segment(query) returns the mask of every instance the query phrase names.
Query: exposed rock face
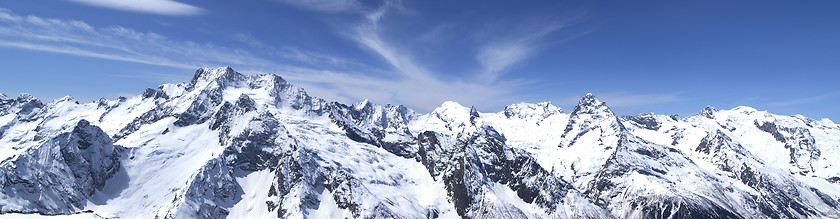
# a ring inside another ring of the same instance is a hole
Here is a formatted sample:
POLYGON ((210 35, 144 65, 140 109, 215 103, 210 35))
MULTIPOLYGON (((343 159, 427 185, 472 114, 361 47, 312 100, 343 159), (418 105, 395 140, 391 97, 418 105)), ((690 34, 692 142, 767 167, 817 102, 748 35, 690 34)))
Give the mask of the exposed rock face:
POLYGON ((84 208, 86 199, 92 195, 95 191, 103 188, 107 180, 117 172, 120 167, 119 159, 122 148, 118 146, 113 145, 111 139, 98 127, 90 125, 88 121, 80 120, 70 131, 59 134, 47 140, 42 144, 30 148, 23 153, 3 161, 0 165, 0 188, 3 192, 0 197, 10 202, 1 206, 3 211, 39 212, 51 214, 62 213, 72 213, 84 208))
POLYGON ((417 116, 414 112, 403 106, 397 106, 387 105, 383 106, 377 105, 365 101, 353 106, 349 106, 338 103, 331 104, 330 118, 347 133, 347 137, 357 141, 363 142, 378 146, 396 155, 408 158, 412 158, 417 151, 417 147, 413 145, 415 140, 408 128, 408 122, 417 116))
POLYGON ((647 113, 649 114, 642 114, 635 116, 629 116, 623 117, 624 121, 630 121, 643 128, 651 130, 658 130, 661 126, 660 124, 655 117, 655 115, 651 113, 647 113))
MULTIPOLYGON (((460 126, 464 132, 455 132, 454 136, 427 131, 418 135, 419 159, 435 179, 445 184, 449 197, 460 216, 468 218, 490 218, 563 217, 571 215, 583 217, 609 218, 609 214, 594 206, 591 202, 581 201, 581 194, 572 185, 553 175, 544 169, 525 151, 508 147, 505 143, 506 138, 490 126, 483 125, 479 120, 479 114, 471 107, 469 122, 467 127, 460 126), (519 200, 540 210, 525 209, 515 201, 504 199, 505 192, 510 192, 519 200)), ((453 127, 458 121, 449 120, 453 127)))
POLYGON ((417 113, 403 106, 380 105, 365 101, 350 106, 315 98, 276 75, 243 75, 229 68, 199 69, 190 82, 162 85, 133 97, 79 103, 68 96, 46 104, 26 94, 13 99, 0 94, 0 211, 55 213, 63 214, 89 210, 106 217, 170 218, 630 218, 840 218, 840 167, 833 158, 840 157, 840 126, 828 120, 815 120, 799 116, 779 116, 746 107, 723 110, 707 107, 697 115, 686 117, 646 114, 620 117, 592 94, 585 95, 570 114, 547 102, 511 104, 498 113, 487 113, 449 101, 428 114, 417 113))
POLYGON ((213 159, 206 164, 193 178, 193 179, 172 201, 172 206, 167 209, 163 214, 163 218, 226 218, 230 212, 227 209, 233 206, 240 197, 236 196, 242 194, 240 186, 236 183, 233 172, 221 159, 213 159))

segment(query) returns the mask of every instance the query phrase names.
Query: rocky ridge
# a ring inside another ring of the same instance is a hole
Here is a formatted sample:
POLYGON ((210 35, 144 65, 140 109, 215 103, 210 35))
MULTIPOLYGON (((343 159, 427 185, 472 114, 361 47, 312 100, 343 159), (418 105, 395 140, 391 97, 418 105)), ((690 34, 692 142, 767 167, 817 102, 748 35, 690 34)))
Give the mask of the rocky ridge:
POLYGON ((450 101, 428 114, 419 114, 403 106, 379 105, 365 101, 353 105, 324 101, 274 75, 243 75, 228 67, 199 69, 191 81, 151 88, 134 97, 80 103, 67 97, 46 104, 26 94, 14 99, 0 95, 0 211, 68 214, 86 209, 107 217, 210 218, 240 217, 465 218, 808 218, 840 217, 840 168, 830 158, 840 156, 840 126, 828 120, 815 120, 799 116, 780 116, 746 107, 724 110, 707 107, 695 116, 684 117, 649 114, 618 117, 592 94, 585 95, 569 115, 549 102, 512 104, 499 113, 483 113, 450 101))

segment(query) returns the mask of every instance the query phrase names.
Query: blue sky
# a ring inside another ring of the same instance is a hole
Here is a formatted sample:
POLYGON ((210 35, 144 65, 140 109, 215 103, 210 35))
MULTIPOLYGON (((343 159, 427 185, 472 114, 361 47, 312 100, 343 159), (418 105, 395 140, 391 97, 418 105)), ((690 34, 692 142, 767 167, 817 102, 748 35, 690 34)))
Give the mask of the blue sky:
POLYGON ((421 112, 430 111, 448 99, 488 112, 500 111, 509 103, 550 101, 570 112, 579 98, 591 91, 620 115, 647 113, 693 115, 707 105, 724 109, 744 105, 778 114, 797 114, 840 121, 840 12, 840 1, 466 1, 272 0, 231 1, 111 0, 29 1, 0 0, 0 64, 3 68, 0 92, 7 94, 28 93, 47 100, 69 95, 85 101, 140 94, 147 87, 189 80, 196 67, 231 66, 244 74, 275 73, 306 89, 310 94, 330 100, 348 103, 369 99, 378 103, 404 104, 421 112))

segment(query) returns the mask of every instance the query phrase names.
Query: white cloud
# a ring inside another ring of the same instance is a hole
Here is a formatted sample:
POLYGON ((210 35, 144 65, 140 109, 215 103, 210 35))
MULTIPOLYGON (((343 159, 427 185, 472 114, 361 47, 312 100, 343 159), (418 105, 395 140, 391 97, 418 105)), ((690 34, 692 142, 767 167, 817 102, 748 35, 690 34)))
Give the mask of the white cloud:
MULTIPOLYGON (((387 5, 377 10, 369 10, 362 22, 355 25, 339 26, 341 33, 375 55, 380 57, 392 68, 386 77, 375 77, 362 73, 350 71, 333 71, 320 67, 316 69, 279 63, 285 60, 296 60, 316 66, 331 65, 335 66, 348 65, 355 67, 359 66, 331 56, 293 48, 276 48, 245 33, 234 33, 230 38, 245 43, 241 46, 250 49, 232 48, 213 44, 174 39, 156 33, 142 32, 122 27, 95 27, 80 21, 51 19, 34 16, 19 16, 6 9, 0 9, 0 46, 146 64, 193 70, 199 67, 232 66, 241 72, 256 73, 275 73, 294 83, 304 87, 311 94, 328 100, 346 102, 365 99, 380 103, 403 104, 420 111, 430 111, 446 100, 454 100, 468 106, 475 106, 482 110, 489 110, 517 101, 522 97, 514 94, 527 84, 522 81, 489 82, 455 78, 441 79, 415 60, 409 50, 401 50, 401 46, 385 39, 380 20, 387 18, 389 10, 400 10, 399 5, 387 5)), ((554 27, 528 34, 516 35, 510 42, 520 42, 512 47, 526 47, 535 45, 540 38, 560 27, 554 27)), ((146 79, 168 78, 164 75, 151 75, 146 79)), ((510 49, 502 49, 502 53, 511 54, 510 49)), ((536 51, 533 47, 524 53, 536 51)), ((193 71, 183 71, 187 75, 193 71)), ((362 68, 343 68, 348 69, 366 69, 362 68)))
POLYGON ((565 19, 539 19, 514 23, 516 24, 499 24, 491 25, 489 32, 480 33, 486 39, 479 48, 475 58, 482 67, 482 71, 478 79, 489 83, 493 82, 517 64, 531 57, 554 44, 577 37, 586 33, 568 36, 563 38, 556 37, 550 40, 545 39, 550 35, 557 32, 582 19, 582 14, 565 19))
POLYGON ((106 59, 179 68, 192 69, 204 66, 245 65, 263 68, 277 66, 275 62, 263 58, 248 51, 223 47, 212 44, 205 44, 189 41, 173 40, 159 34, 138 32, 132 29, 117 26, 113 27, 94 27, 80 21, 43 18, 35 16, 19 16, 6 9, 0 9, 0 35, 0 46, 106 59))
POLYGON ((476 57, 483 69, 483 72, 480 79, 486 82, 494 82, 503 72, 507 70, 515 64, 533 55, 534 51, 534 48, 527 44, 515 42, 508 42, 504 43, 498 43, 482 47, 476 57))
POLYGON ((357 1, 353 0, 277 0, 280 2, 284 3, 298 7, 310 10, 333 13, 340 12, 356 12, 361 10, 365 8, 357 1))
POLYGON ((415 61, 410 54, 400 50, 383 39, 381 31, 380 20, 384 18, 392 7, 399 9, 400 5, 392 5, 386 1, 386 5, 365 15, 366 19, 363 23, 352 26, 351 30, 340 30, 350 39, 358 43, 364 48, 385 60, 389 65, 393 67, 396 74, 389 79, 380 79, 366 78, 361 81, 377 81, 373 84, 358 83, 364 86, 355 86, 357 83, 344 83, 335 85, 336 88, 349 93, 353 96, 369 96, 375 93, 388 94, 381 95, 377 98, 368 98, 375 101, 379 100, 392 103, 406 103, 421 110, 431 110, 448 100, 455 100, 465 105, 483 108, 495 107, 513 100, 512 95, 513 91, 523 83, 518 81, 499 83, 491 85, 483 83, 464 81, 444 81, 439 79, 432 73, 415 61))
POLYGON ((340 66, 344 67, 348 66, 361 67, 366 67, 368 66, 341 58, 320 53, 306 51, 293 47, 284 47, 278 48, 268 43, 259 40, 250 34, 240 32, 236 32, 231 35, 232 40, 245 44, 255 50, 266 53, 267 55, 276 56, 289 60, 293 60, 311 65, 322 66, 326 65, 333 66, 340 66))
MULTIPOLYGON (((377 22, 381 16, 370 16, 370 29, 360 28, 355 34, 356 40, 388 61, 399 73, 389 78, 373 77, 351 72, 340 72, 285 65, 246 50, 221 47, 214 44, 177 40, 155 33, 145 33, 122 27, 94 27, 80 21, 51 19, 47 19, 34 16, 19 16, 6 9, 0 9, 0 47, 7 47, 146 64, 186 69, 210 66, 233 66, 242 72, 259 73, 276 73, 293 82, 306 88, 309 93, 333 101, 343 101, 367 99, 379 103, 404 104, 418 110, 432 110, 446 100, 454 100, 479 107, 492 107, 512 101, 510 93, 514 87, 522 85, 514 82, 490 86, 471 83, 441 81, 412 61, 410 57, 401 53, 382 40, 376 32, 377 22)), ((154 74, 144 78, 150 79, 161 78, 169 78, 164 75, 154 74)), ((307 53, 300 52, 295 56, 308 57, 307 53)), ((329 59, 318 56, 314 59, 329 59)), ((285 53, 282 49, 276 53, 285 53)))
POLYGON ((168 60, 160 59, 153 57, 140 58, 134 57, 128 57, 112 54, 95 52, 71 46, 54 46, 34 44, 19 42, 12 42, 0 40, 0 47, 11 47, 38 51, 58 53, 64 54, 111 60, 118 61, 122 61, 170 67, 181 68, 196 68, 196 66, 185 65, 171 62, 168 60))
POLYGON ((88 5, 112 9, 156 14, 167 15, 198 15, 204 12, 203 9, 190 5, 170 0, 68 0, 70 1, 88 5))

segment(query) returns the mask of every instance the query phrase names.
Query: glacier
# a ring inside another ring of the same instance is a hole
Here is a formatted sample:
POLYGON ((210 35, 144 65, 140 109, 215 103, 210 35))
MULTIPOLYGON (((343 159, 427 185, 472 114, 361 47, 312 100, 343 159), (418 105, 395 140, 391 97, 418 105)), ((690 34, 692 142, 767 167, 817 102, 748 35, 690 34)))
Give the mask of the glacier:
POLYGON ((368 101, 347 105, 314 97, 275 74, 246 75, 226 67, 198 69, 190 82, 164 84, 135 96, 82 103, 68 96, 47 103, 24 93, 14 99, 0 93, 0 217, 211 218, 840 218, 840 143, 840 126, 827 119, 817 120, 801 116, 777 115, 743 106, 725 110, 707 107, 692 116, 645 114, 625 116, 615 115, 606 103, 587 93, 569 113, 549 102, 509 104, 502 112, 485 113, 451 101, 424 115, 402 106, 376 104, 368 101))

